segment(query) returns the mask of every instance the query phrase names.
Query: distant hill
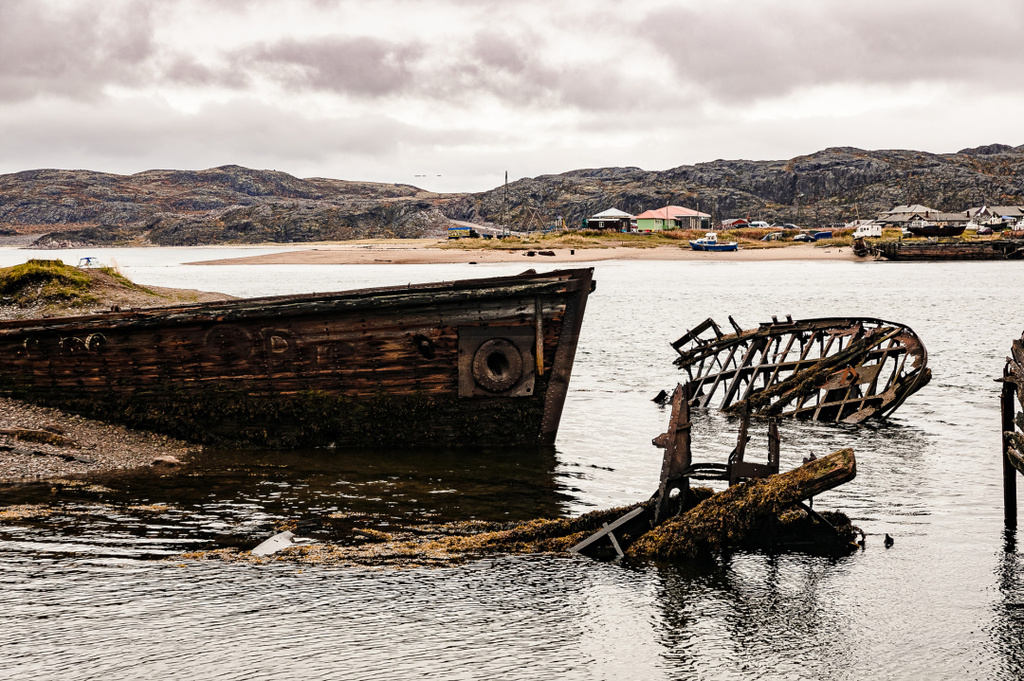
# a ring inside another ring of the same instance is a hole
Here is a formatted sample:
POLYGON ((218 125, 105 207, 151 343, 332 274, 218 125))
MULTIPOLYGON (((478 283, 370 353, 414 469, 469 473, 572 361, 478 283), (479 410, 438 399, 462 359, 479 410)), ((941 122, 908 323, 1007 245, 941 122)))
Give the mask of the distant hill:
POLYGON ((42 234, 40 244, 49 246, 138 244, 183 245, 222 243, 304 242, 375 237, 442 236, 450 219, 507 224, 514 229, 541 228, 563 215, 568 225, 579 225, 581 219, 613 206, 634 214, 666 205, 683 205, 711 213, 716 219, 739 217, 820 226, 873 216, 898 204, 922 204, 953 213, 977 205, 1024 205, 1024 147, 995 144, 942 155, 906 150, 867 151, 848 147, 829 149, 783 161, 720 160, 653 172, 634 167, 587 169, 523 179, 489 191, 472 194, 436 194, 408 185, 345 181, 321 178, 300 179, 283 172, 228 166, 198 171, 153 170, 126 176, 89 171, 39 170, 0 175, 0 235, 42 234))
MULTIPOLYGON (((649 172, 636 167, 587 169, 520 180, 507 185, 507 204, 510 224, 525 224, 562 215, 570 225, 579 225, 581 219, 612 207, 635 214, 667 205, 680 205, 698 209, 720 219, 746 216, 771 222, 797 222, 802 225, 819 226, 874 216, 899 204, 924 204, 941 211, 955 212, 982 205, 1016 205, 1024 203, 1024 146, 992 145, 943 154, 898 150, 868 151, 852 148, 833 148, 783 161, 720 160, 649 172)), ((502 221, 506 189, 502 187, 453 200, 445 212, 455 219, 502 221)))
POLYGON ((36 170, 0 175, 0 226, 22 233, 49 234, 44 241, 50 245, 148 243, 162 245, 185 245, 215 243, 299 242, 392 236, 411 237, 443 234, 448 224, 439 207, 449 199, 410 186, 316 178, 299 179, 282 172, 227 166, 199 171, 151 170, 127 176, 80 170, 36 170))

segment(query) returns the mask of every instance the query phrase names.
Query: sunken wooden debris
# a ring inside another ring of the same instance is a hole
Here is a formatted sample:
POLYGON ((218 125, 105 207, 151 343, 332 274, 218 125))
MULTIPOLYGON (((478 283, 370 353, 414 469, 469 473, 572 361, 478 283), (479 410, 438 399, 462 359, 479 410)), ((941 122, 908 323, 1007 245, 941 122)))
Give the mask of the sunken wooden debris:
POLYGON ((672 410, 668 431, 654 440, 654 444, 665 449, 659 487, 649 502, 631 509, 619 518, 604 523, 602 528, 571 547, 570 551, 596 558, 637 557, 698 558, 722 549, 744 547, 770 547, 783 544, 779 530, 779 517, 792 508, 824 530, 828 543, 844 548, 850 546, 854 531, 847 518, 842 528, 801 502, 853 479, 857 472, 852 449, 842 449, 822 458, 805 460, 803 467, 779 474, 779 437, 776 422, 770 421, 768 461, 763 464, 749 462, 744 459, 749 419, 743 418, 737 445, 725 463, 693 463, 690 448, 689 394, 685 386, 677 385, 672 397, 672 410), (699 501, 690 489, 690 480, 726 480, 731 485, 726 491, 709 496, 705 493, 699 501))
POLYGON ((671 344, 680 355, 674 363, 687 372, 692 405, 704 408, 717 404, 721 410, 765 416, 790 416, 803 419, 858 424, 870 418, 884 418, 930 381, 926 349, 916 334, 905 325, 872 318, 821 318, 797 320, 787 317, 744 330, 729 316, 734 332, 726 334, 710 317, 671 344))
POLYGON ((553 444, 556 436, 588 295, 593 287, 591 268, 324 294, 293 295, 0 323, 0 394, 200 442, 277 447, 471 445, 553 444))
POLYGON ((1024 414, 1024 369, 1024 337, 1013 341, 1010 355, 1006 360, 1001 381, 1003 385, 1001 393, 1002 453, 1004 492, 1004 517, 1006 526, 1011 529, 1015 528, 1017 523, 1017 510, 1016 477, 1018 472, 1024 474, 1024 414))

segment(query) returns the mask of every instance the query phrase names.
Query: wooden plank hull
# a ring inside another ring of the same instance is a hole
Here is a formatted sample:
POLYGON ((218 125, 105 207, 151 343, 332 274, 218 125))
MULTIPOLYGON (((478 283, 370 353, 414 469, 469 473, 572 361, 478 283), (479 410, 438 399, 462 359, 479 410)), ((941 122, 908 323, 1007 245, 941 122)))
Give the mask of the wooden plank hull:
POLYGON ((674 363, 689 374, 687 383, 693 406, 707 408, 717 400, 722 410, 766 416, 781 416, 856 424, 870 418, 883 418, 900 406, 905 399, 930 381, 926 348, 910 327, 874 318, 825 318, 781 321, 774 319, 754 329, 742 330, 733 322, 736 333, 724 334, 714 320, 708 319, 671 344, 680 355, 674 363))
POLYGON ((965 225, 949 226, 934 225, 922 226, 915 226, 911 225, 906 228, 915 236, 920 237, 956 237, 962 235, 966 227, 965 225))
POLYGON ((1019 259, 1024 256, 1024 240, 1013 240, 1004 239, 985 241, 912 242, 881 242, 862 249, 862 255, 874 253, 888 260, 901 261, 926 260, 994 260, 1019 259))
POLYGON ((592 286, 592 269, 335 293, 262 298, 66 318, 0 323, 0 394, 203 442, 281 447, 552 444, 556 436, 587 298, 592 286))

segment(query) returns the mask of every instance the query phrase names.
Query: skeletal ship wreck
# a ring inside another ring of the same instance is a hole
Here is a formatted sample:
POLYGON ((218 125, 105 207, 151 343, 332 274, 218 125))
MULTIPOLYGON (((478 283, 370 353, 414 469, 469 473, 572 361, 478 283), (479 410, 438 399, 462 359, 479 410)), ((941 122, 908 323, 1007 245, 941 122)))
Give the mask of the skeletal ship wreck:
POLYGON ((592 268, 333 293, 280 296, 0 323, 0 394, 198 442, 275 447, 553 444, 556 436, 588 296, 594 285, 592 268))
POLYGON ((688 374, 687 385, 693 406, 708 407, 716 399, 721 410, 767 416, 788 416, 819 421, 854 423, 887 416, 930 380, 926 349, 913 330, 904 325, 873 318, 774 319, 753 329, 743 329, 730 317, 734 333, 725 333, 710 317, 671 345, 679 354, 674 363, 688 374))

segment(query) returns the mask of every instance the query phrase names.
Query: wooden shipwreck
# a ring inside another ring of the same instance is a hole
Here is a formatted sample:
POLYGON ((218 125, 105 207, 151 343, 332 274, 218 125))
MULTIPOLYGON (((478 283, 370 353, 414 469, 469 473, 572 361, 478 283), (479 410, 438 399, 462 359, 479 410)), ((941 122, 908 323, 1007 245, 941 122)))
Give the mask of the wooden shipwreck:
MULTIPOLYGON (((841 528, 804 502, 855 478, 857 465, 852 449, 842 449, 820 458, 808 457, 799 468, 779 473, 780 438, 775 420, 770 420, 767 462, 762 463, 746 460, 748 417, 742 420, 737 444, 724 463, 694 461, 691 450, 690 396, 686 386, 677 385, 672 396, 669 429, 652 442, 664 451, 659 488, 648 502, 636 506, 572 546, 569 551, 597 558, 647 557, 692 559, 730 548, 758 548, 809 547, 833 551, 850 549, 854 530, 847 520, 841 528), (727 480, 729 488, 698 501, 689 485, 692 480, 727 480), (808 521, 795 533, 785 533, 779 518, 791 508, 808 521)), ((833 520, 838 520, 838 514, 831 514, 833 520)))
POLYGON ((998 239, 979 241, 960 240, 896 241, 887 241, 868 244, 862 239, 857 239, 853 245, 854 254, 861 256, 874 256, 894 261, 941 260, 1002 260, 1019 259, 1024 257, 1024 239, 998 239))
POLYGON ((591 268, 323 294, 294 295, 0 323, 0 394, 201 442, 275 447, 552 444, 556 437, 588 296, 594 285, 591 268))
POLYGON ((694 406, 707 408, 715 401, 721 410, 767 416, 789 416, 820 421, 856 423, 887 416, 930 380, 926 348, 910 327, 874 318, 830 318, 773 320, 745 331, 729 316, 734 332, 726 334, 710 317, 671 345, 680 354, 674 363, 689 374, 687 385, 694 406))

